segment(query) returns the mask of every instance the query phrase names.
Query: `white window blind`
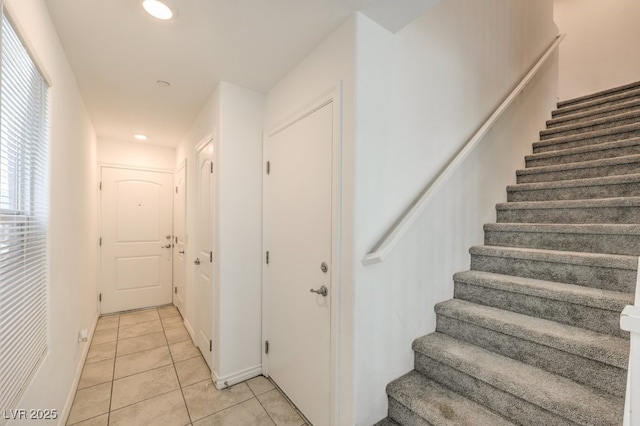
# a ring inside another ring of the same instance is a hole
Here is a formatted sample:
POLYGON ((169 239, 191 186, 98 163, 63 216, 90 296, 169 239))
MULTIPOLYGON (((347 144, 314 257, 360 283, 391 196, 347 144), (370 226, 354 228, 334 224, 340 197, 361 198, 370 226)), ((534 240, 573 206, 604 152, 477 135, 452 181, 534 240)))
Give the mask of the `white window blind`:
MULTIPOLYGON (((0 39, 0 265, 0 412, 14 408, 47 350, 48 286, 47 268, 48 176, 48 103, 47 98, 48 86, 4 13, 0 13, 2 17, 0 39)), ((0 424, 6 421, 0 416, 0 424)))

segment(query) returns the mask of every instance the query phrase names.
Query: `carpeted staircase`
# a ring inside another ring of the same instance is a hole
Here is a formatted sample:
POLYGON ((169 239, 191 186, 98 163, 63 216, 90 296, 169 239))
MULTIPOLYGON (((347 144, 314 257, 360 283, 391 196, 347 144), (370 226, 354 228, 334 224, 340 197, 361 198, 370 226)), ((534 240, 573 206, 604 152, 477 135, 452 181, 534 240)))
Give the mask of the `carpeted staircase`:
POLYGON ((497 205, 497 223, 484 225, 485 245, 471 248, 471 270, 454 274, 454 298, 436 305, 437 331, 414 341, 415 370, 387 385, 389 417, 378 424, 383 425, 622 425, 629 345, 628 335, 619 328, 619 315, 625 305, 633 303, 640 246, 640 82, 560 103, 526 160, 526 168, 517 172, 517 184, 507 187, 508 202, 497 205))

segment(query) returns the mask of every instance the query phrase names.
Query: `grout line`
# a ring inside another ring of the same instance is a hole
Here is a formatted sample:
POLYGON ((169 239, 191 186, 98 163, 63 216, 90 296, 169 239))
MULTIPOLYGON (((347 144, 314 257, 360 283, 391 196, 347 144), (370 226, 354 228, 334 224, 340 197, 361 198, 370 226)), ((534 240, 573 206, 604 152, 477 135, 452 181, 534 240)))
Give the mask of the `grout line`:
POLYGON ((111 381, 111 385, 109 401, 109 405, 107 415, 107 425, 110 423, 111 411, 113 397, 113 393, 115 376, 115 372, 117 356, 117 352, 119 339, 120 327, 119 328, 120 322, 120 315, 118 315, 118 326, 116 329, 116 343, 114 352, 112 377, 111 381))
POLYGON ((166 335, 166 329, 163 324, 161 319, 161 324, 163 328, 162 332, 167 343, 167 346, 171 360, 178 383, 180 392, 183 400, 185 410, 187 414, 190 424, 193 424, 193 420, 183 391, 183 387, 178 374, 177 375, 177 370, 175 366, 176 363, 173 355, 171 351, 171 348, 166 335))

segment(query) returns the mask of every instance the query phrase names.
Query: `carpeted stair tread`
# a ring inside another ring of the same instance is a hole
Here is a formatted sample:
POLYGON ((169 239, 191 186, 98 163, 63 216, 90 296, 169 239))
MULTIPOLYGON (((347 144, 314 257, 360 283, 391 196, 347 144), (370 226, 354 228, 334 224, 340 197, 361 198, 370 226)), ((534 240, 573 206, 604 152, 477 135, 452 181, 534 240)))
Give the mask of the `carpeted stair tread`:
POLYGON ((532 143, 534 153, 559 150, 600 143, 632 138, 640 136, 640 123, 634 123, 620 126, 613 128, 603 129, 572 135, 564 136, 560 136, 532 143))
POLYGON ((640 225, 634 224, 566 224, 544 223, 491 223, 484 226, 485 236, 485 245, 516 247, 525 247, 541 249, 568 251, 595 252, 622 255, 638 255, 640 251, 640 225))
MULTIPOLYGON (((454 425, 467 426, 509 426, 514 424, 479 404, 470 400, 431 380, 422 374, 414 370, 387 385, 387 394, 396 401, 429 424, 436 426, 454 425)), ((391 417, 401 421, 402 413, 397 413, 392 409, 389 413, 391 417)), ((418 422, 414 420, 413 422, 402 422, 406 424, 418 422)))
POLYGON ((374 426, 400 426, 400 424, 396 422, 392 419, 388 417, 374 424, 374 426))
POLYGON ((509 222, 548 223, 580 223, 584 224, 591 223, 640 224, 640 197, 616 197, 618 198, 599 199, 571 200, 528 201, 500 203, 496 205, 497 223, 509 222))
POLYGON ((556 106, 560 109, 573 105, 586 102, 587 101, 591 101, 598 98, 605 98, 625 92, 631 91, 635 89, 640 89, 640 81, 636 81, 628 84, 611 88, 596 92, 573 98, 558 102, 556 106))
POLYGON ((609 116, 636 110, 640 110, 640 99, 632 99, 632 100, 598 108, 590 111, 569 113, 546 121, 547 128, 554 128, 572 123, 576 123, 609 116))
POLYGON ((470 270, 454 274, 454 281, 489 288, 565 302, 617 312, 621 312, 626 305, 633 304, 633 294, 600 289, 570 284, 560 284, 549 281, 470 270))
POLYGON ((560 136, 575 134, 604 129, 609 129, 617 126, 634 123, 635 122, 640 121, 640 110, 634 110, 604 117, 596 118, 590 120, 567 124, 549 129, 543 130, 540 133, 541 140, 547 139, 560 136))
MULTIPOLYGON (((621 399, 579 384, 571 380, 512 359, 494 353, 439 333, 433 333, 415 340, 413 344, 414 351, 422 356, 439 362, 489 385, 573 422, 586 425, 609 425, 620 424, 622 419, 623 403, 621 399)), ((536 424, 536 419, 530 419, 531 424, 536 424)))
POLYGON ((567 114, 570 114, 582 111, 592 111, 606 106, 619 104, 640 97, 640 88, 634 88, 610 95, 574 103, 575 104, 570 105, 563 102, 562 106, 552 112, 552 116, 553 118, 567 114))
POLYGON ((471 247, 469 251, 471 255, 471 269, 481 271, 563 283, 573 284, 615 291, 628 292, 635 291, 637 272, 637 257, 631 256, 614 255, 602 253, 575 252, 513 247, 484 245, 471 247))
POLYGON ((589 178, 631 174, 638 174, 640 171, 640 154, 610 158, 584 161, 572 163, 543 166, 520 169, 516 171, 517 183, 528 183, 559 180, 584 179, 589 178))
POLYGON ((501 333, 527 340, 580 356, 624 369, 627 369, 629 345, 628 340, 544 319, 517 313, 493 307, 485 306, 462 300, 452 299, 437 304, 435 308, 436 314, 455 318, 485 328, 495 330, 501 333))
POLYGON ((640 173, 631 174, 578 179, 570 179, 558 181, 539 182, 521 183, 507 186, 508 201, 530 201, 560 199, 568 200, 571 199, 604 198, 624 196, 640 196, 640 173))
POLYGON ((583 146, 555 151, 548 151, 525 156, 526 168, 550 165, 572 163, 630 155, 640 154, 640 138, 633 138, 623 140, 583 146))

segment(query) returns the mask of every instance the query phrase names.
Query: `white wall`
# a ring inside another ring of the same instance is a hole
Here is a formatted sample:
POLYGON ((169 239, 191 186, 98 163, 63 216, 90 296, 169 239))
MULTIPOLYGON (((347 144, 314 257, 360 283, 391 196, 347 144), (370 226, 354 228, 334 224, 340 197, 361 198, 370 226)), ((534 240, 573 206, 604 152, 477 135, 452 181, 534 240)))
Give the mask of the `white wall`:
POLYGON ((568 34, 560 47, 560 99, 565 100, 626 84, 640 80, 640 56, 637 51, 640 40, 640 26, 637 21, 640 16, 640 3, 636 0, 617 0, 613 1, 593 0, 554 0, 554 18, 560 32, 568 34))
MULTIPOLYGON (((72 402, 76 376, 80 371, 83 353, 87 343, 78 343, 78 330, 91 329, 97 318, 97 229, 96 142, 95 133, 78 90, 75 80, 43 1, 5 0, 5 6, 52 82, 51 94, 50 197, 50 299, 49 352, 18 405, 21 409, 56 409, 63 417, 72 402)), ((67 420, 61 417, 60 424, 67 420)))
POLYGON ((190 265, 196 249, 196 201, 195 194, 197 190, 196 145, 210 135, 214 134, 215 189, 214 260, 214 377, 221 383, 227 381, 229 385, 261 373, 261 296, 262 244, 261 220, 263 95, 222 81, 202 109, 176 152, 176 166, 187 160, 187 242, 186 246, 187 270, 185 319, 191 327, 196 327, 195 298, 195 269, 190 265))
POLYGON ((553 41, 557 32, 552 20, 552 0, 533 2, 448 0, 436 4, 421 17, 391 38, 371 23, 361 25, 358 33, 357 92, 358 118, 357 122, 355 265, 355 381, 356 406, 355 425, 372 424, 386 415, 385 384, 413 368, 412 340, 435 329, 434 303, 453 297, 452 273, 469 268, 468 248, 483 241, 482 223, 495 220, 494 204, 506 198, 505 185, 515 180, 515 173, 549 115, 556 97, 554 67, 548 67, 544 75, 503 118, 450 181, 385 263, 364 268, 359 262, 424 187, 475 132, 553 41))
POLYGON ((98 163, 104 165, 128 166, 137 168, 146 169, 168 171, 174 171, 176 162, 176 150, 172 148, 156 146, 143 143, 122 141, 98 138, 97 143, 97 151, 98 163))

